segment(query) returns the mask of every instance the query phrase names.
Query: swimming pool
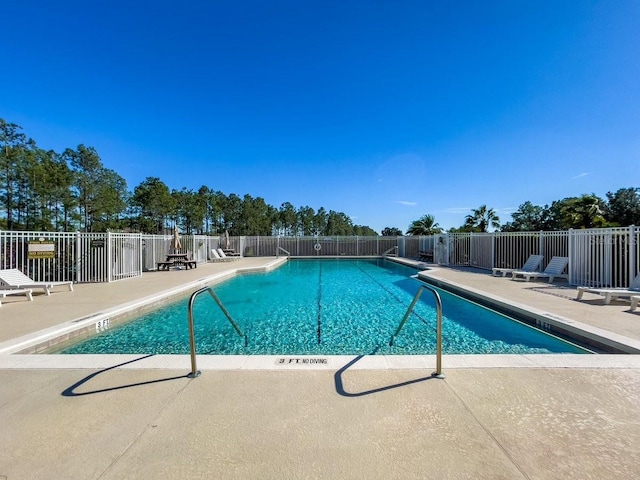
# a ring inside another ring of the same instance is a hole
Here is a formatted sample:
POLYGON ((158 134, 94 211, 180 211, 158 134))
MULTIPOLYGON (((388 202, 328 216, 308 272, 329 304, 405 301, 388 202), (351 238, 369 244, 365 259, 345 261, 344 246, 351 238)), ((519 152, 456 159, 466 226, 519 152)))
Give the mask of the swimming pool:
MULTIPOLYGON (((242 275, 215 286, 216 293, 235 321, 246 334, 247 342, 238 336, 216 303, 207 295, 200 295, 194 305, 196 347, 198 354, 231 355, 364 355, 368 354, 401 355, 435 354, 436 311, 433 297, 427 294, 422 296, 408 321, 390 347, 389 342, 421 283, 410 277, 417 272, 412 268, 382 259, 300 259, 289 261, 274 271, 242 275)), ((439 289, 443 305, 443 354, 499 354, 590 353, 585 349, 439 289)), ((111 353, 159 354, 188 354, 187 298, 59 351, 66 354, 111 353)))

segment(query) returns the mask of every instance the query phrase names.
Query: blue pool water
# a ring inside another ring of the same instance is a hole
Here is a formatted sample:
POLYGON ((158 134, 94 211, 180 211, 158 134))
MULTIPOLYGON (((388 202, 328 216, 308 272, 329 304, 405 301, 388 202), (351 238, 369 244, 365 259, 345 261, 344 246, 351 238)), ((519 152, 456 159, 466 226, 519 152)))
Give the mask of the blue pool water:
MULTIPOLYGON (((238 276, 214 287, 216 293, 247 338, 239 337, 214 300, 207 294, 198 295, 194 306, 195 334, 198 354, 329 355, 392 354, 434 354, 436 349, 436 317, 435 300, 429 292, 424 293, 404 327, 390 347, 389 343, 421 283, 409 277, 416 273, 414 269, 385 260, 306 260, 291 260, 272 272, 238 276)), ((444 291, 440 291, 443 305, 443 354, 568 353, 588 353, 581 348, 444 291)), ((65 349, 59 353, 189 354, 187 298, 65 349)))

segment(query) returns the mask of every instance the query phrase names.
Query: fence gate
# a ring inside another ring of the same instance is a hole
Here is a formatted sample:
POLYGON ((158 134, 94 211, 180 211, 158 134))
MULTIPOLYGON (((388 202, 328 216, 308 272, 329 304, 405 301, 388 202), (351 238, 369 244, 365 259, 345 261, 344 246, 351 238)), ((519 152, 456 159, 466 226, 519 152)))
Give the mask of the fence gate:
POLYGON ((106 233, 78 233, 75 240, 76 247, 75 266, 76 282, 82 283, 105 282, 109 281, 108 262, 108 241, 106 233))
POLYGON ((108 241, 110 245, 109 252, 111 258, 108 258, 110 269, 110 274, 109 281, 117 280, 139 276, 142 274, 142 240, 140 235, 135 235, 120 233, 107 233, 108 241))
POLYGON ((142 275, 142 254, 141 237, 137 235, 105 232, 107 233, 76 233, 76 255, 74 265, 76 283, 89 283, 108 282, 142 275))
POLYGON ((437 235, 434 247, 434 262, 437 264, 441 264, 445 265, 449 264, 449 243, 447 235, 437 235))

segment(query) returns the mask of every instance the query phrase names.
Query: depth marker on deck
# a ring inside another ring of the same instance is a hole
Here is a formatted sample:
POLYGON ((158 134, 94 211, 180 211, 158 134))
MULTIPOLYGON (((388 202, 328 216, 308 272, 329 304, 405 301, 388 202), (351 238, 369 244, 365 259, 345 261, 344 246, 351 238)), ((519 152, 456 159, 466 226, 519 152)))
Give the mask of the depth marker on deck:
POLYGON ((276 365, 317 365, 319 364, 324 365, 328 364, 328 358, 317 358, 295 357, 282 357, 275 360, 276 365))

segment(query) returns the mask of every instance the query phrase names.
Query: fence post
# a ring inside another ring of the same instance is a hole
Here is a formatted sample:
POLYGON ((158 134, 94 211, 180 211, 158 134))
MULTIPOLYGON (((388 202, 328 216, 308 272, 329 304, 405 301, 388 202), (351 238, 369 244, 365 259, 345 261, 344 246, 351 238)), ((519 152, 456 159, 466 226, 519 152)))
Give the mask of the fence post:
POLYGON ((545 239, 544 232, 545 231, 541 230, 539 232, 539 249, 538 247, 539 254, 544 256, 545 255, 544 248, 544 241, 545 239))
POLYGON ((143 253, 143 249, 145 245, 142 232, 139 232, 138 237, 139 241, 138 246, 139 250, 139 276, 142 276, 144 268, 143 261, 144 258, 143 253))
POLYGON ((80 232, 76 231, 75 237, 76 241, 75 256, 75 260, 76 282, 79 283, 82 281, 82 275, 81 255, 81 251, 80 232))
POLYGON ((630 286, 631 282, 635 277, 637 273, 636 256, 635 225, 629 225, 629 231, 628 236, 629 238, 627 251, 627 255, 629 259, 629 271, 628 282, 627 286, 630 286))
POLYGON ((113 266, 112 261, 113 252, 112 254, 112 239, 111 232, 107 229, 107 242, 106 240, 107 248, 107 281, 108 283, 112 282, 113 273, 112 270, 113 266))
POLYGON ((491 238, 491 266, 492 268, 496 266, 495 261, 495 249, 496 237, 496 233, 492 231, 491 238))
POLYGON ((575 237, 573 228, 570 228, 568 232, 568 280, 569 285, 573 285, 573 266, 575 262, 573 260, 574 245, 575 237))

